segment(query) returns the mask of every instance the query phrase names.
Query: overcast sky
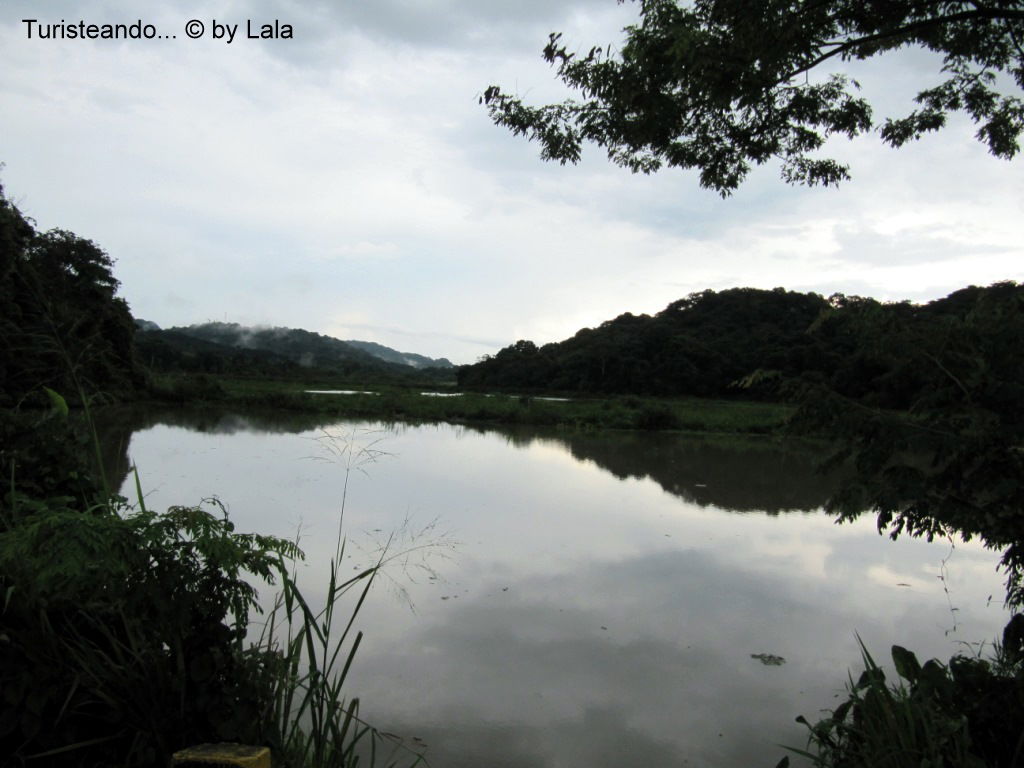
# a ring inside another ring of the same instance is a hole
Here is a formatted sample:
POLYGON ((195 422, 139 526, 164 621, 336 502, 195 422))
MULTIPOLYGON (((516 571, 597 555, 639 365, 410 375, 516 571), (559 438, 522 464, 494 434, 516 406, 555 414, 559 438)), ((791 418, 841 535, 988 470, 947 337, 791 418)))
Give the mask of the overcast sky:
MULTIPOLYGON (((561 31, 571 48, 620 42, 622 27, 636 19, 637 4, 602 0, 421 0, 130 2, 123 0, 42 3, 4 0, 0 10, 0 178, 9 197, 44 230, 58 226, 95 241, 116 260, 115 274, 134 315, 167 327, 211 320, 296 327, 467 363, 521 338, 554 342, 624 312, 653 313, 692 291, 742 286, 852 293, 884 299, 929 300, 966 285, 1024 279, 1022 165, 989 157, 965 119, 911 147, 892 151, 873 137, 834 143, 832 152, 852 164, 853 180, 836 190, 787 187, 772 166, 759 169, 727 200, 698 186, 696 173, 668 171, 640 177, 611 165, 599 148, 591 147, 578 167, 540 162, 537 147, 491 124, 477 97, 493 83, 541 102, 564 95, 540 54, 550 31, 561 31), (165 39, 127 41, 30 39, 24 18, 42 22, 151 23, 165 39), (246 39, 246 28, 275 21, 293 26, 293 39, 246 39), (240 26, 233 42, 212 38, 214 22, 240 26), (201 39, 186 37, 185 24, 194 18, 205 25, 201 39)), ((909 96, 937 81, 935 59, 921 52, 863 64, 854 71, 880 118, 910 109, 909 96)))

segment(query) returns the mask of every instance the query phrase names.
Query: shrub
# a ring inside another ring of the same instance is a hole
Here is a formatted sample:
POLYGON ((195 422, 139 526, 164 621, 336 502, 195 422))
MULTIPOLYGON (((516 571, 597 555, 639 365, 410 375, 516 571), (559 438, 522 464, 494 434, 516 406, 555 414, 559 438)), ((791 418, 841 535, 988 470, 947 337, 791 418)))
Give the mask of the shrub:
POLYGON ((164 515, 108 503, 82 510, 56 498, 43 502, 13 496, 13 509, 0 533, 0 691, 0 751, 15 762, 45 757, 47 765, 155 765, 176 749, 204 741, 264 741, 262 710, 266 706, 261 674, 267 663, 242 649, 249 611, 256 608, 256 591, 242 576, 246 573, 271 582, 282 558, 299 555, 294 545, 276 538, 236 533, 227 516, 198 507, 173 507, 164 515))

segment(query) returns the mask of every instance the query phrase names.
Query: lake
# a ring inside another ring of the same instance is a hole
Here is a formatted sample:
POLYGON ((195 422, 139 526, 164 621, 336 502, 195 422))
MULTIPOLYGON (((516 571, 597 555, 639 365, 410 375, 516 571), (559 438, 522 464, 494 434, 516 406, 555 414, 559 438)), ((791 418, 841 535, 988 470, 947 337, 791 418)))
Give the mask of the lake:
MULTIPOLYGON (((377 581, 357 623, 366 634, 354 666, 349 694, 362 697, 362 715, 376 726, 426 748, 434 768, 659 766, 772 767, 785 753, 780 744, 804 747, 806 730, 793 719, 802 714, 813 720, 840 700, 849 669, 859 669, 858 633, 877 660, 887 659, 893 642, 941 659, 997 636, 1005 622, 997 554, 972 544, 879 537, 872 518, 840 526, 820 511, 833 482, 815 472, 820 445, 659 433, 613 433, 323 422, 321 417, 134 410, 106 418, 107 464, 125 475, 128 460, 136 464, 150 509, 219 497, 239 529, 299 539, 308 559, 298 572, 306 593, 320 596, 338 531, 348 445, 372 459, 350 471, 345 512, 346 571, 371 564, 387 540, 394 558, 377 581)), ((134 498, 134 478, 127 479, 122 493, 134 498)))

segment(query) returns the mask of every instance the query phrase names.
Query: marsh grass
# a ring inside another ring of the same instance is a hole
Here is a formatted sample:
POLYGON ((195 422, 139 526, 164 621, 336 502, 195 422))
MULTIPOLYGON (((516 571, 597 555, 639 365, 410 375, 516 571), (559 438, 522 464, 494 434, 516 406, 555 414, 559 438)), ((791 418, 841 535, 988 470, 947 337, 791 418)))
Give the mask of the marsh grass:
MULTIPOLYGON (((220 393, 197 397, 193 402, 209 399, 244 407, 267 408, 320 413, 334 417, 389 421, 436 421, 534 425, 578 429, 678 430, 707 433, 767 434, 781 432, 795 409, 791 406, 771 402, 694 398, 659 398, 628 395, 551 400, 531 395, 467 392, 451 397, 423 396, 420 389, 407 389, 393 386, 373 388, 375 393, 342 395, 308 394, 303 389, 332 389, 331 384, 303 385, 294 382, 217 378, 220 393)), ((173 380, 167 378, 162 385, 164 390, 174 389, 173 380)))

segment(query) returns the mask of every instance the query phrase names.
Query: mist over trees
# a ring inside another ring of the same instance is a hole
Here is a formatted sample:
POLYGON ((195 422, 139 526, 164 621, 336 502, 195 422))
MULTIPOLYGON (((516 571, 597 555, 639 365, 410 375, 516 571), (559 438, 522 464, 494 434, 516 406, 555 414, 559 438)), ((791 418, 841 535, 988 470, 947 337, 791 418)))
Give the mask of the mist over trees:
POLYGON ((347 381, 450 382, 454 376, 450 362, 397 351, 371 342, 350 342, 302 329, 288 328, 252 328, 233 323, 211 322, 163 330, 150 323, 136 333, 136 343, 139 357, 151 370, 163 373, 200 373, 231 376, 307 379, 312 376, 341 377, 347 381))

